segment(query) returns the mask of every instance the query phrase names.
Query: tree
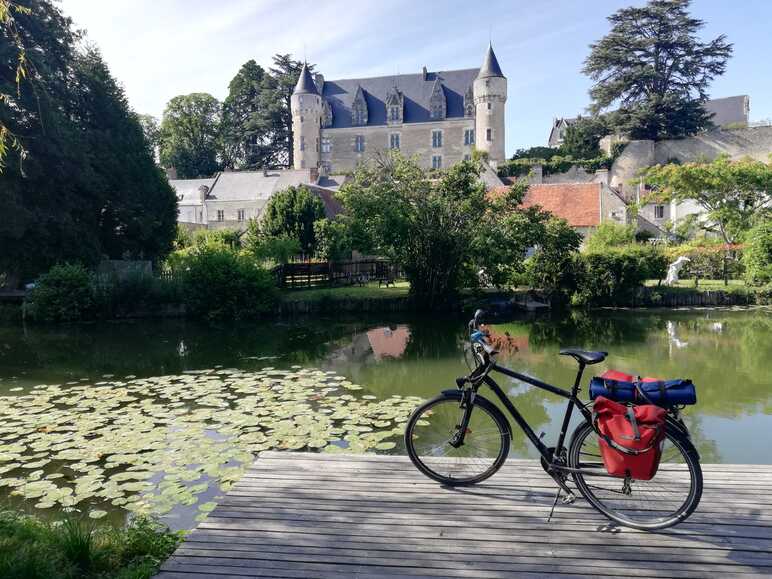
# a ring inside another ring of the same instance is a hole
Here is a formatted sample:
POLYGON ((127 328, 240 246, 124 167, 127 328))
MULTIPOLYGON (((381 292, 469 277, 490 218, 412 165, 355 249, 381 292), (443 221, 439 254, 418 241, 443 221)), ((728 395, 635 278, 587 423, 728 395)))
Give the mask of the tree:
MULTIPOLYGON (((22 175, 19 156, 7 156, 9 170, 0 175, 0 211, 6 218, 0 220, 0 269, 15 283, 22 279, 29 279, 58 262, 80 262, 90 266, 106 256, 119 258, 125 256, 149 259, 160 257, 167 251, 173 237, 176 217, 176 201, 173 192, 153 161, 136 117, 129 109, 125 96, 96 51, 75 49, 81 38, 56 5, 44 0, 32 0, 27 3, 30 12, 15 14, 16 29, 27 51, 30 76, 22 80, 21 90, 13 95, 13 108, 3 112, 3 122, 13 134, 24 135, 28 155, 22 175), (30 82, 34 82, 34 90, 25 90, 30 82)), ((0 83, 15 77, 16 60, 6 58, 0 45, 0 83)))
POLYGON ((592 159, 600 156, 601 152, 599 146, 600 139, 610 133, 606 118, 601 115, 587 117, 580 117, 572 124, 567 127, 564 137, 564 141, 560 148, 561 153, 576 159, 592 159))
POLYGON ((319 197, 315 195, 305 186, 296 187, 292 186, 273 195, 265 208, 260 225, 261 233, 268 237, 286 237, 297 240, 303 253, 307 255, 313 255, 316 247, 316 239, 314 229, 314 223, 325 216, 324 205, 319 197))
POLYGON ((711 162, 659 165, 649 168, 644 175, 647 184, 657 189, 648 197, 661 202, 694 200, 705 210, 708 219, 701 224, 704 230, 719 233, 726 243, 734 243, 759 219, 770 213, 768 205, 772 192, 772 162, 766 163, 748 158, 732 162, 728 156, 722 156, 711 162))
POLYGON ((161 125, 160 148, 160 160, 163 167, 175 167, 179 178, 192 178, 211 175, 222 168, 218 158, 220 129, 221 105, 214 97, 206 93, 193 93, 174 97, 170 100, 165 109, 161 125))
POLYGON ((316 255, 323 260, 331 262, 339 261, 351 258, 352 249, 350 235, 347 225, 342 219, 330 219, 324 218, 315 222, 314 226, 314 230, 316 238, 316 255))
MULTIPOLYGON (((292 167, 294 163, 293 154, 293 137, 291 107, 291 96, 299 77, 303 62, 293 60, 289 54, 276 54, 273 58, 274 66, 269 69, 269 75, 265 77, 259 100, 259 117, 258 128, 271 136, 265 152, 265 162, 267 166, 286 167, 292 167)), ((314 65, 308 64, 309 71, 313 72, 314 65)))
POLYGON ((653 139, 686 136, 710 126, 710 116, 703 107, 711 81, 725 71, 726 63, 732 52, 732 46, 723 34, 708 42, 698 40, 698 33, 705 23, 688 15, 690 0, 650 0, 645 6, 624 8, 610 16, 611 30, 604 38, 590 46, 591 52, 582 70, 595 82, 590 91, 593 113, 598 113, 613 105, 620 105, 612 117, 613 128, 636 139, 653 139))
POLYGON ((601 252, 607 249, 615 247, 620 247, 634 243, 636 238, 636 228, 634 224, 626 225, 609 222, 602 222, 589 236, 586 243, 586 248, 588 251, 601 252))
POLYGON ((747 244, 743 254, 743 260, 746 270, 745 277, 748 284, 755 285, 760 285, 772 282, 772 219, 761 219, 746 235, 747 244))
MULTIPOLYGON (((18 94, 21 89, 21 81, 27 77, 27 61, 25 48, 15 22, 15 14, 31 14, 30 9, 9 0, 0 0, 0 39, 5 43, 7 42, 11 50, 4 54, 0 58, 9 58, 15 67, 10 67, 13 72, 13 82, 9 83, 4 77, 0 77, 0 108, 0 112, 5 113, 3 109, 7 106, 10 110, 14 91, 18 94)), ((15 150, 22 159, 25 154, 25 150, 17 135, 10 130, 3 120, 4 113, 0 117, 0 174, 4 168, 4 159, 10 149, 15 150)), ((3 53, 7 52, 4 48, 3 53)))
POLYGON ((156 150, 160 145, 160 137, 161 139, 160 127, 158 121, 154 116, 147 114, 141 114, 136 117, 142 129, 146 141, 154 155, 156 150))
POLYGON ((224 163, 228 166, 243 169, 258 168, 272 164, 270 125, 261 117, 260 97, 266 75, 264 69, 253 60, 249 60, 241 68, 229 85, 229 93, 223 104, 222 135, 224 163))
POLYGON ((526 248, 534 242, 534 221, 548 217, 536 208, 520 209, 524 189, 519 185, 495 199, 487 199, 485 186, 479 177, 482 166, 475 160, 458 163, 441 174, 437 182, 430 180, 427 172, 413 161, 393 153, 364 163, 341 189, 340 196, 345 209, 342 217, 348 225, 353 247, 362 251, 388 257, 402 267, 409 282, 411 294, 418 304, 430 309, 442 305, 483 268, 497 281, 522 265, 526 248))
POLYGON ((531 287, 546 291, 553 303, 565 303, 576 288, 576 273, 572 263, 581 244, 582 240, 581 234, 571 228, 565 220, 552 216, 544 225, 543 234, 540 235, 539 244, 535 253, 528 262, 527 267, 528 280, 531 287))

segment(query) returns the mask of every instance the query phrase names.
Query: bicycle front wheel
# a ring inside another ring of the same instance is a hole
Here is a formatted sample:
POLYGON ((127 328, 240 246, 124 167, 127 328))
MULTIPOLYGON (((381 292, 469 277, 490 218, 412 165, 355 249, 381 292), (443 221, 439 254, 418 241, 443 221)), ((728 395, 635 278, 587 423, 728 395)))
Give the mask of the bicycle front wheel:
POLYGON ((476 396, 463 444, 457 448, 449 443, 461 427, 464 411, 460 392, 444 394, 423 404, 413 413, 406 426, 405 441, 409 457, 417 468, 430 478, 449 486, 471 485, 486 479, 492 475, 502 466, 509 452, 510 431, 508 423, 496 406, 482 396, 476 396))
POLYGON ((574 473, 573 478, 579 490, 590 504, 610 519, 622 525, 643 530, 658 530, 672 526, 686 519, 694 510, 700 501, 703 485, 702 473, 697 452, 687 438, 674 429, 667 427, 659 468, 655 476, 650 480, 625 479, 606 476, 606 471, 601 458, 598 435, 587 422, 578 426, 572 437, 568 455, 568 467, 582 469, 582 473, 574 473))

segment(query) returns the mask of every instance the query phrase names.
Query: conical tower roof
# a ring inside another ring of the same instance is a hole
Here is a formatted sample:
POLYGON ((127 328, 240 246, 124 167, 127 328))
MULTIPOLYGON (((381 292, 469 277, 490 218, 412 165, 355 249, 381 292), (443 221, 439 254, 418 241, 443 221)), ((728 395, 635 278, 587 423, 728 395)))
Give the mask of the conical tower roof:
POLYGON ((292 94, 318 94, 316 85, 305 62, 300 72, 299 78, 292 94))
POLYGON ((483 64, 478 74, 477 78, 498 77, 504 77, 494 52, 490 43, 487 51, 483 64))

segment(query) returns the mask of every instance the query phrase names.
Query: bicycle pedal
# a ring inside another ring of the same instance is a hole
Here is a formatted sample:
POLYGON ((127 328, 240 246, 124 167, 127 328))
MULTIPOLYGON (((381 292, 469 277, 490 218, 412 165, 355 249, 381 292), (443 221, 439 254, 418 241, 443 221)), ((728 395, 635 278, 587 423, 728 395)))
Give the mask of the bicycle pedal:
POLYGON ((566 504, 566 505, 575 503, 576 497, 573 493, 569 493, 568 495, 562 498, 562 504, 566 504))

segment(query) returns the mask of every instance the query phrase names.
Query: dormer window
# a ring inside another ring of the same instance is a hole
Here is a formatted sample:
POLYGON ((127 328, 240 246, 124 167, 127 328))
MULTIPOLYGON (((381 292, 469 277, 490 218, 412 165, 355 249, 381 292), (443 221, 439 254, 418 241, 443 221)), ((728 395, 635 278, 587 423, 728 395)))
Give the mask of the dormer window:
POLYGON ((386 100, 387 122, 390 124, 398 124, 403 122, 404 99, 402 94, 395 86, 387 95, 386 100))
POLYGON ((466 117, 475 117, 475 108, 474 101, 473 88, 471 84, 467 89, 464 96, 464 113, 466 117))
POLYGON ((367 105, 364 93, 360 85, 357 89, 352 105, 351 111, 352 119, 351 121, 353 126, 362 126, 367 124, 368 120, 368 114, 367 105))
POLYGON ((437 78, 434 83, 430 100, 430 118, 433 120, 440 120, 445 119, 446 115, 447 107, 445 95, 442 85, 439 78, 437 78))
POLYGON ((323 109, 322 113, 321 124, 323 128, 328 128, 332 126, 333 120, 333 115, 332 108, 329 102, 325 99, 323 99, 323 109))

